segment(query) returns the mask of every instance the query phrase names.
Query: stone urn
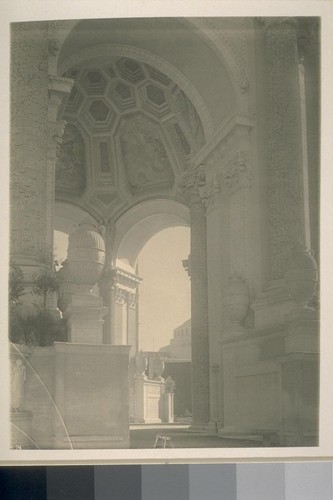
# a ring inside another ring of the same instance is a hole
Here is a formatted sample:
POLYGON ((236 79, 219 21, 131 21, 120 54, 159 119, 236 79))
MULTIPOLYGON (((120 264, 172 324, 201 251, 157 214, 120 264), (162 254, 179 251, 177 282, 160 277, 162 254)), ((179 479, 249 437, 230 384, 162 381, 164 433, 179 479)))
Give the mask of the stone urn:
POLYGON ((153 366, 153 378, 157 380, 161 380, 162 379, 162 375, 165 367, 165 363, 164 362, 160 356, 153 358, 152 362, 153 366))
POLYGON ((224 300, 225 305, 227 314, 233 326, 233 330, 244 330, 244 328, 241 324, 245 317, 247 313, 250 303, 248 286, 247 285, 242 277, 238 275, 231 275, 228 279, 227 295, 224 300))
POLYGON ((302 248, 294 251, 286 264, 286 268, 284 276, 285 278, 288 291, 297 304, 301 308, 308 308, 308 304, 313 297, 315 292, 318 280, 318 273, 316 261, 307 248, 302 248))
POLYGON ((79 225, 79 229, 70 235, 68 249, 68 269, 72 280, 75 284, 82 285, 88 285, 90 288, 97 283, 103 271, 105 260, 105 243, 103 238, 93 223, 83 223, 79 225))
POLYGON ((147 369, 148 365, 148 360, 146 356, 141 351, 136 353, 135 360, 136 377, 139 378, 143 378, 145 377, 145 373, 147 369))

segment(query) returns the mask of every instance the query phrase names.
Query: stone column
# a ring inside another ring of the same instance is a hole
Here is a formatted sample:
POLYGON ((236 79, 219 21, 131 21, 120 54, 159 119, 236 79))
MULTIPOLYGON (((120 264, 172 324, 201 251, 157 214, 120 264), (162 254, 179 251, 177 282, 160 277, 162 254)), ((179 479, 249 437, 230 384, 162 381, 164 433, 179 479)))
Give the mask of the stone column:
POLYGON ((307 237, 305 225, 304 186, 304 175, 302 157, 302 126, 300 108, 299 74, 297 40, 297 22, 292 18, 264 18, 265 28, 264 42, 265 48, 265 72, 267 88, 266 93, 267 121, 266 126, 268 137, 268 190, 269 214, 270 268, 270 280, 282 279, 286 263, 296 245, 308 245, 310 241, 307 237))
POLYGON ((49 253, 52 249, 52 241, 49 236, 49 228, 52 223, 47 205, 49 201, 47 197, 47 187, 48 177, 46 165, 47 159, 48 135, 47 123, 48 113, 48 23, 40 22, 38 23, 16 23, 12 25, 11 32, 11 174, 10 190, 11 201, 11 257, 15 264, 21 266, 25 276, 26 284, 31 283, 33 275, 47 259, 49 253))
POLYGON ((206 428, 210 418, 210 390, 209 357, 207 280, 207 260, 206 221, 205 208, 200 195, 200 190, 205 184, 203 171, 199 167, 190 171, 184 176, 183 191, 190 209, 191 243, 190 249, 191 295, 191 324, 192 346, 192 397, 193 428, 206 428))
POLYGON ((264 64, 264 74, 266 86, 265 109, 266 118, 267 160, 266 178, 268 211, 267 216, 267 252, 269 263, 266 282, 262 293, 251 306, 255 312, 255 326, 260 329, 277 325, 283 323, 285 317, 295 306, 286 290, 284 277, 290 259, 294 253, 311 248, 308 169, 306 152, 307 146, 305 115, 302 111, 299 58, 298 53, 298 21, 292 18, 276 18, 262 18, 264 26, 263 39, 265 59, 264 64))
POLYGON ((53 253, 54 173, 58 147, 61 141, 65 123, 60 118, 72 85, 72 80, 48 75, 49 62, 48 23, 39 22, 37 23, 17 23, 12 25, 11 78, 11 249, 11 259, 23 269, 26 284, 31 284, 33 276, 44 264, 52 265, 53 253))
MULTIPOLYGON (((318 411, 319 389, 316 375, 319 370, 319 333, 317 312, 307 306, 311 299, 316 283, 316 266, 311 257, 305 250, 311 247, 307 143, 305 98, 302 68, 299 64, 298 43, 298 22, 292 18, 269 18, 264 20, 266 25, 264 37, 265 47, 266 94, 268 145, 268 195, 269 205, 270 277, 271 283, 280 283, 281 296, 279 300, 292 303, 290 309, 282 308, 278 319, 283 323, 284 355, 280 357, 281 369, 281 425, 280 432, 281 444, 308 445, 307 436, 312 435, 313 444, 317 444, 318 426, 317 409, 318 411)), ((266 305, 271 325, 272 306, 267 307, 267 297, 266 305)), ((278 298, 275 293, 272 298, 276 304, 278 298)))

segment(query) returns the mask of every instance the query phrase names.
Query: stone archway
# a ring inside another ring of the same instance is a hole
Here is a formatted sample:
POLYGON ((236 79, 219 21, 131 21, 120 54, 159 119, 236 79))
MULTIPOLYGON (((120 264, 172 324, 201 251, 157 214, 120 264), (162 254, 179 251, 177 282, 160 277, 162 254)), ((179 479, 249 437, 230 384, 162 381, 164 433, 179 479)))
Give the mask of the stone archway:
POLYGON ((141 280, 137 275, 137 259, 141 250, 151 237, 164 229, 177 226, 189 226, 189 210, 185 205, 175 200, 167 199, 155 199, 143 202, 133 207, 117 220, 114 227, 113 239, 110 243, 111 251, 112 267, 117 270, 117 282, 114 284, 110 307, 112 311, 111 332, 105 332, 105 338, 109 338, 111 343, 122 343, 122 339, 132 339, 131 356, 135 355, 138 342, 138 317, 128 308, 136 309, 137 305, 138 288, 141 280), (124 317, 123 308, 128 310, 126 323, 127 333, 116 334, 117 327, 121 329, 121 321, 116 319, 124 317))

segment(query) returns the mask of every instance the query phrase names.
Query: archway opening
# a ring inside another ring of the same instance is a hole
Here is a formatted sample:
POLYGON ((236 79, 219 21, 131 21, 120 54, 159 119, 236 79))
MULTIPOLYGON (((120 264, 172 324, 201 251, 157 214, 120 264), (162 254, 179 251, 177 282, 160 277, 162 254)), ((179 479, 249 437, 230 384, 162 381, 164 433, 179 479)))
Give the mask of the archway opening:
POLYGON ((166 356, 178 358, 183 356, 172 349, 174 342, 173 338, 174 330, 190 319, 190 281, 184 268, 182 261, 188 258, 190 246, 190 228, 183 226, 177 226, 162 230, 149 239, 142 249, 138 256, 138 273, 143 282, 140 286, 139 327, 139 349, 146 351, 158 351, 163 347, 166 356))

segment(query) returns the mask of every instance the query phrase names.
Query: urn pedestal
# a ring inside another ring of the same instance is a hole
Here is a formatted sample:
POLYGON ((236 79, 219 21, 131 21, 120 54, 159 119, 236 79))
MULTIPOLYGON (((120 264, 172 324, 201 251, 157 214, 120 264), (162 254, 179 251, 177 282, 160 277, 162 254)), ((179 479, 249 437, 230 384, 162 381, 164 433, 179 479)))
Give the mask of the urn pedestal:
POLYGON ((69 339, 72 343, 95 344, 99 344, 103 343, 103 326, 104 322, 103 318, 107 312, 107 308, 103 306, 103 301, 101 297, 92 293, 92 288, 97 282, 101 276, 103 271, 105 259, 105 244, 103 239, 93 224, 84 223, 80 225, 78 230, 70 235, 68 250, 68 274, 67 281, 71 281, 70 292, 70 302, 64 314, 68 319, 69 323, 69 339))

